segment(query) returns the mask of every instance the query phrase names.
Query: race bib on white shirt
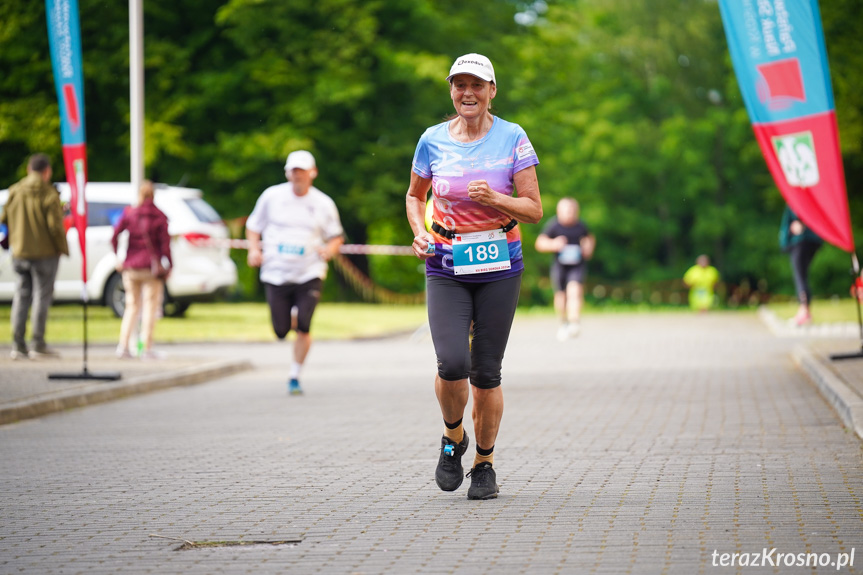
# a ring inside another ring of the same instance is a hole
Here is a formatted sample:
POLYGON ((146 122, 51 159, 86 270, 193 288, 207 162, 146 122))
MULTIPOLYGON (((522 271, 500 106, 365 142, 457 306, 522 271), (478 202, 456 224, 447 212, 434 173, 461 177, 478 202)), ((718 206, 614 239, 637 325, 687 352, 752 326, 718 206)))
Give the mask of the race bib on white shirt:
POLYGON ((265 245, 265 253, 276 256, 281 258, 298 260, 306 256, 317 247, 321 245, 320 242, 314 242, 314 234, 312 229, 308 228, 288 228, 282 227, 278 228, 274 227, 268 235, 265 245))

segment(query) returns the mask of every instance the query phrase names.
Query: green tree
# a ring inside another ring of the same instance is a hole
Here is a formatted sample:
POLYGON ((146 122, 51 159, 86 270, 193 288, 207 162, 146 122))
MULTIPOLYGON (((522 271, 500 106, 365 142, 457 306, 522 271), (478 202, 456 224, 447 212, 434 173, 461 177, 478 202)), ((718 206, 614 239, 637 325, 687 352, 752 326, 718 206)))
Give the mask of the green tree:
POLYGON ((709 253, 727 281, 736 282, 766 280, 769 286, 791 287, 786 258, 777 251, 776 231, 784 202, 773 184, 752 133, 731 66, 716 2, 691 3, 669 0, 646 3, 629 0, 586 0, 555 3, 530 29, 530 35, 513 40, 519 47, 518 65, 523 71, 516 80, 517 120, 528 130, 543 162, 538 171, 549 217, 558 198, 570 194, 581 200, 583 217, 598 236, 598 250, 591 268, 593 276, 610 280, 659 280, 679 277, 699 253, 709 253))

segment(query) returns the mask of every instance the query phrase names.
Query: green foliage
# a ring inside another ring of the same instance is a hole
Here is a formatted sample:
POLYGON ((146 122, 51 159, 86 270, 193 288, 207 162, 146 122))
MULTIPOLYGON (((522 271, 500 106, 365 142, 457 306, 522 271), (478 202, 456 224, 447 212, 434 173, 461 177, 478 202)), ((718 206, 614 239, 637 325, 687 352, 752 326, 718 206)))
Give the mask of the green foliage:
MULTIPOLYGON (((523 125, 540 155, 538 174, 547 220, 560 196, 575 196, 582 203, 582 216, 599 240, 590 278, 607 282, 654 282, 678 279, 699 253, 708 253, 728 284, 767 282, 772 293, 792 292, 788 258, 778 251, 777 230, 783 205, 755 141, 732 70, 716 1, 560 0, 556 2, 421 0, 149 0, 145 1, 146 163, 149 178, 198 187, 226 219, 247 216, 264 187, 283 181, 282 163, 289 150, 308 147, 319 159, 320 175, 315 184, 337 201, 350 243, 408 244, 412 236, 403 211, 413 151, 421 132, 453 111, 444 79, 454 56, 475 51, 487 54, 496 65, 499 91, 493 107, 500 116, 523 125)), ((55 178, 63 179, 56 100, 51 72, 43 2, 5 0, 0 6, 0 171, 4 187, 20 177, 28 154, 44 150, 56 160, 55 178)), ((128 12, 125 3, 81 0, 90 179, 125 180, 129 177, 128 12)), ((832 71, 853 222, 863 222, 863 157, 863 42, 855 27, 863 10, 856 0, 822 2, 822 15, 832 71)), ((412 257, 353 258, 381 286, 408 293, 422 290, 423 280, 412 257)), ((522 293, 524 302, 549 303, 548 257, 530 248, 542 226, 521 225, 527 266, 522 293)), ((813 287, 818 294, 847 293, 847 254, 825 247, 812 267, 813 287)), ((245 298, 261 297, 255 270, 246 269, 243 254, 237 253, 245 298)), ((350 299, 350 289, 340 281, 327 281, 326 299, 350 299)))
MULTIPOLYGON (((223 341, 272 341, 276 339, 271 326, 268 305, 262 302, 254 303, 194 303, 182 318, 164 317, 156 323, 154 338, 157 343, 223 341)), ((412 332, 426 323, 426 309, 420 305, 353 304, 322 302, 317 306, 312 322, 312 331, 316 340, 350 339, 387 336, 396 333, 412 332)), ((54 305, 50 312, 47 335, 52 344, 80 343, 82 335, 83 309, 79 304, 54 305)), ((88 307, 88 335, 90 343, 115 344, 119 336, 121 321, 107 307, 88 307)), ((10 325, 11 305, 0 305, 0 322, 10 325)), ((9 330, 1 330, 0 345, 9 345, 13 339, 9 330)), ((287 336, 292 340, 296 333, 287 336)))
MULTIPOLYGON (((373 255, 368 257, 368 265, 370 276, 378 279, 378 284, 392 291, 403 293, 418 293, 423 291, 425 287, 425 264, 413 257, 397 257, 381 255, 373 255)), ((382 220, 369 228, 368 243, 375 245, 396 245, 404 243, 401 222, 396 222, 382 220)))
MULTIPOLYGON (((713 2, 685 3, 669 1, 645 3, 628 0, 585 0, 553 5, 527 41, 520 39, 515 94, 519 109, 513 119, 526 128, 541 156, 539 171, 547 218, 551 216, 556 199, 571 195, 582 202, 582 217, 599 239, 590 275, 607 280, 658 280, 678 278, 699 253, 709 253, 725 280, 733 284, 762 281, 782 292, 791 288, 788 258, 778 252, 776 235, 783 202, 770 178, 752 133, 730 64, 717 6, 713 2)), ((848 283, 847 262, 840 265, 835 253, 825 249, 811 272, 816 288, 830 294, 848 283)), ((847 70, 843 73, 859 82, 860 73, 847 70)), ((859 44, 851 33, 845 42, 859 44)))
POLYGON ((43 151, 58 158, 60 149, 59 120, 48 49, 45 11, 43 3, 18 1, 0 3, 0 86, 0 166, 3 166, 4 182, 11 183, 25 174, 27 156, 34 150, 43 151))

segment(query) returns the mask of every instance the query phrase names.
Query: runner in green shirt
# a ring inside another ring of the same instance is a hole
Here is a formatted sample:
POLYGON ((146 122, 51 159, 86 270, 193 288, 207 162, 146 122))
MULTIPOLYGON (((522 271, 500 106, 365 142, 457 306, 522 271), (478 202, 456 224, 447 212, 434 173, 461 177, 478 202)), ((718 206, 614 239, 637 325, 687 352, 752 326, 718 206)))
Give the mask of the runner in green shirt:
POLYGON ((683 278, 684 283, 690 288, 689 297, 690 307, 694 310, 701 312, 705 312, 714 305, 714 286, 718 283, 720 278, 717 269, 710 265, 710 261, 707 255, 702 254, 696 259, 696 264, 687 270, 683 278))

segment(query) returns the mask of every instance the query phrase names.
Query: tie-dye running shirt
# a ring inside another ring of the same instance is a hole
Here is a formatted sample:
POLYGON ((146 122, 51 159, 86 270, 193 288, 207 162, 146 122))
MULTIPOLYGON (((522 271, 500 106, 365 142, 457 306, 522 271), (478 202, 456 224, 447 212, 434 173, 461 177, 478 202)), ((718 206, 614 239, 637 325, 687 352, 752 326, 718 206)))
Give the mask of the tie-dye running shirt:
MULTIPOLYGON (((492 127, 482 139, 467 143, 457 141, 451 137, 449 130, 450 122, 445 122, 427 129, 418 142, 413 161, 413 171, 422 178, 431 178, 434 201, 433 220, 443 227, 461 233, 491 230, 502 228, 511 221, 511 217, 494 209, 475 202, 468 197, 467 184, 474 180, 486 180, 491 190, 511 196, 514 191, 513 174, 540 163, 525 131, 518 125, 495 117, 492 127)), ((522 247, 519 228, 516 226, 506 234, 512 268, 508 270, 458 276, 459 281, 472 282, 486 282, 516 276, 523 271, 522 247)), ((432 232, 435 238, 435 255, 426 260, 426 274, 454 278, 451 240, 432 232)))

